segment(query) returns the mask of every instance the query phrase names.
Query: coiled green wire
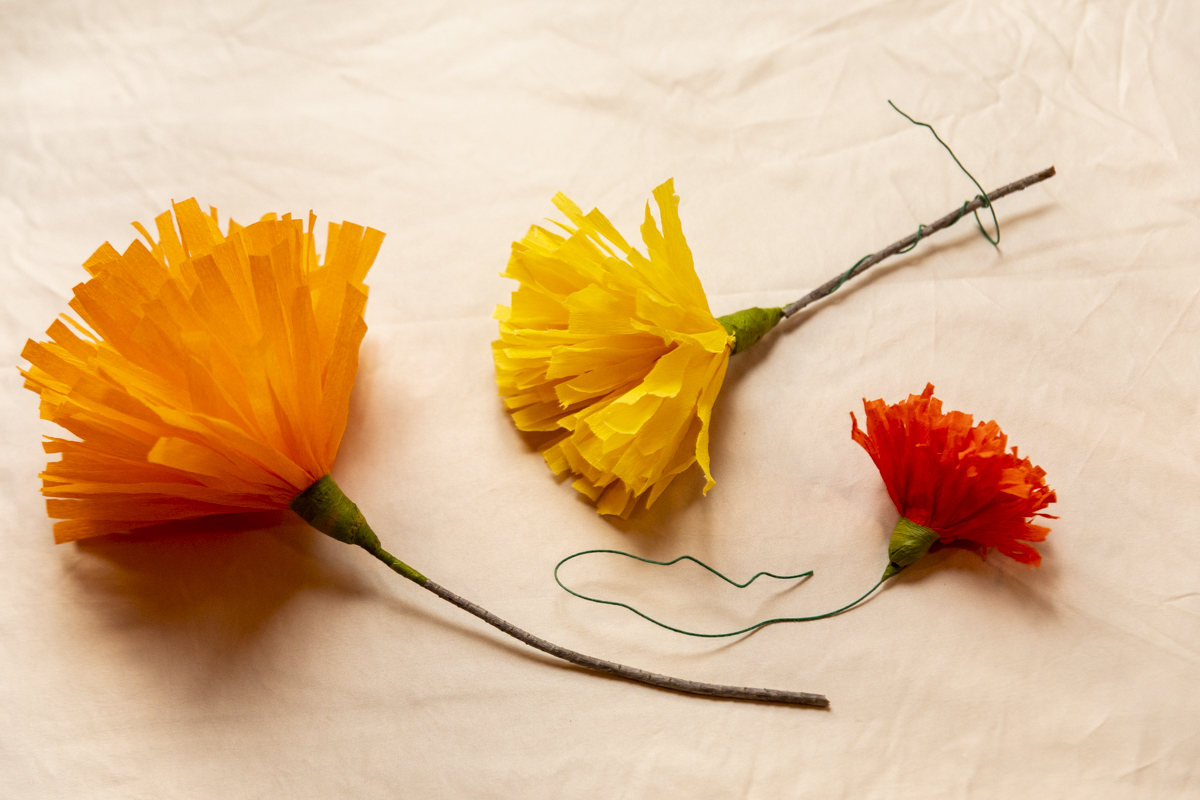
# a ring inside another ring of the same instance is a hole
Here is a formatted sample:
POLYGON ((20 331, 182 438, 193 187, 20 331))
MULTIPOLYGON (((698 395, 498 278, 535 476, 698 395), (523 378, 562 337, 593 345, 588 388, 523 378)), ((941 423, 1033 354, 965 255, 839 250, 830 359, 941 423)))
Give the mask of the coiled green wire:
POLYGON ((739 589, 747 587, 760 577, 764 576, 782 580, 789 580, 809 577, 814 574, 812 570, 794 575, 778 575, 764 571, 756 574, 744 583, 738 583, 701 561, 689 555, 684 555, 669 561, 657 561, 640 557, 626 552, 609 549, 593 549, 575 553, 562 559, 554 568, 554 579, 563 590, 576 597, 591 602, 622 607, 658 626, 683 635, 702 638, 725 638, 749 632, 775 623, 812 621, 834 616, 849 610, 864 601, 882 585, 882 579, 866 593, 852 602, 836 610, 813 616, 772 618, 738 630, 722 633, 704 633, 689 631, 666 624, 623 602, 592 597, 575 591, 566 586, 559 577, 559 570, 568 561, 588 554, 615 554, 653 565, 670 566, 685 560, 697 564, 723 580, 739 589))
MULTIPOLYGON (((900 109, 889 99, 888 104, 897 112, 909 120, 912 124, 928 128, 938 142, 949 154, 961 170, 974 184, 980 192, 976 197, 964 202, 963 206, 950 225, 955 223, 965 215, 967 207, 975 199, 982 200, 982 207, 988 209, 992 215, 996 233, 994 240, 986 230, 979 216, 977 209, 973 212, 980 232, 993 246, 999 246, 1001 233, 997 215, 983 188, 957 157, 953 151, 940 137, 932 125, 916 120, 900 109)), ((874 254, 868 254, 859 260, 841 276, 839 281, 830 294, 838 290, 860 265, 874 254)), ((912 251, 922 239, 925 226, 919 223, 916 238, 911 245, 895 252, 901 254, 912 251)))

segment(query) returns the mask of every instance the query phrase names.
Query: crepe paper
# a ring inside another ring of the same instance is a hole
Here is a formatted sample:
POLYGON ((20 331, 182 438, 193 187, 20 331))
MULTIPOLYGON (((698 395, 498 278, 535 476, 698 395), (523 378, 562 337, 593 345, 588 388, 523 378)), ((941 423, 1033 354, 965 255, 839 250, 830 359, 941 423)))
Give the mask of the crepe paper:
POLYGON ((653 190, 661 219, 661 232, 648 207, 641 231, 649 258, 634 250, 597 209, 586 215, 560 192, 553 201, 568 219, 567 238, 536 226, 514 247, 505 275, 520 282, 509 306, 497 307, 500 339, 492 344, 499 391, 519 430, 531 432, 553 431, 561 433, 540 449, 554 473, 575 475, 574 487, 595 502, 600 513, 626 517, 642 495, 650 507, 676 476, 698 462, 707 477, 705 492, 714 485, 709 469, 708 445, 711 410, 723 381, 734 337, 711 313, 681 228, 672 181, 653 190))
POLYGON ((879 470, 892 501, 901 516, 889 545, 889 564, 882 579, 890 578, 929 552, 949 545, 970 550, 985 559, 990 548, 1030 566, 1039 566, 1042 556, 1030 543, 1043 541, 1050 529, 1032 522, 1033 517, 1057 518, 1041 511, 1058 498, 1046 483, 1044 470, 1019 457, 1017 447, 1006 450, 1007 438, 994 421, 973 425, 973 416, 956 411, 943 414, 941 401, 933 397, 934 387, 929 383, 922 394, 890 406, 880 400, 864 401, 866 431, 861 431, 852 412, 852 438, 868 452, 879 470))
POLYGON ((157 242, 139 225, 148 245, 135 241, 122 255, 106 243, 84 265, 93 278, 75 288, 71 305, 82 321, 66 316, 49 327, 51 342, 27 342, 25 386, 40 394, 42 416, 63 426, 79 440, 48 438, 46 452, 63 454, 42 475, 49 516, 65 520, 54 525, 58 543, 153 526, 232 512, 291 508, 312 526, 338 540, 362 547, 402 576, 530 646, 591 670, 675 691, 731 699, 827 707, 824 695, 691 682, 643 671, 568 650, 527 633, 439 585, 384 550, 365 518, 329 475, 345 426, 364 323, 367 288, 362 282, 379 249, 384 234, 349 223, 330 225, 326 257, 319 263, 312 234, 315 219, 310 212, 307 231, 299 220, 272 215, 244 228, 231 221, 226 235, 218 229, 216 209, 206 216, 192 198, 156 219, 157 242))
POLYGON ((718 318, 718 322, 733 336, 733 344, 731 355, 735 355, 747 349, 755 344, 783 319, 783 309, 776 307, 765 309, 753 307, 718 318))
POLYGON ((889 563, 884 572, 882 580, 886 580, 914 563, 927 554, 931 547, 939 538, 937 532, 930 528, 913 522, 901 515, 894 529, 889 542, 889 563))
POLYGON ((615 554, 649 564, 661 566, 671 566, 684 560, 693 562, 736 588, 746 588, 758 578, 764 576, 782 580, 787 580, 812 577, 812 570, 794 575, 778 575, 764 571, 759 572, 743 583, 737 583, 707 564, 689 555, 682 555, 670 561, 657 561, 640 557, 627 552, 609 549, 591 549, 572 554, 562 559, 554 568, 554 579, 563 590, 576 597, 590 602, 624 608, 662 628, 685 635, 700 638, 726 638, 750 632, 766 626, 779 623, 815 621, 839 615, 861 604, 881 586, 886 578, 882 579, 865 594, 853 601, 833 611, 811 616, 771 618, 737 630, 720 633, 708 633, 694 632, 669 625, 653 618, 633 606, 622 602, 591 597, 571 589, 564 584, 559 575, 560 568, 569 561, 582 556, 593 554, 615 554))
POLYGON ((382 242, 383 233, 348 223, 329 226, 329 248, 323 263, 317 263, 311 213, 306 231, 303 220, 271 215, 245 228, 231 221, 226 236, 217 227, 215 209, 206 215, 192 198, 156 218, 157 242, 139 225, 148 242, 135 241, 121 254, 106 242, 83 265, 93 278, 75 287, 70 304, 80 319, 65 315, 48 329, 50 342, 28 342, 21 355, 31 363, 24 385, 41 395, 41 416, 72 432, 78 439, 47 438, 46 452, 63 454, 41 474, 50 516, 64 520, 54 525, 56 542, 66 542, 151 525, 220 514, 282 508, 331 469, 344 429, 364 323, 367 288, 362 282, 382 242))
MULTIPOLYGON (((648 509, 676 476, 698 462, 705 475, 704 495, 715 485, 708 456, 709 424, 730 356, 750 348, 779 323, 890 256, 911 251, 922 240, 973 212, 987 241, 999 243, 999 223, 991 203, 1056 175, 1054 166, 986 194, 981 194, 929 225, 858 262, 802 298, 782 308, 749 308, 716 319, 712 316, 683 233, 672 179, 653 190, 663 224, 661 233, 647 204, 642 236, 649 258, 631 246, 597 208, 585 215, 561 192, 552 201, 568 219, 566 238, 536 225, 515 244, 504 276, 520 282, 508 306, 497 306, 500 338, 492 344, 499 392, 519 431, 558 433, 538 449, 555 475, 571 474, 574 487, 595 503, 598 513, 627 518, 642 496, 648 509), (978 218, 978 208, 991 209, 997 230, 993 240, 978 218)), ((911 122, 929 129, 973 183, 980 186, 932 127, 891 106, 911 122)))

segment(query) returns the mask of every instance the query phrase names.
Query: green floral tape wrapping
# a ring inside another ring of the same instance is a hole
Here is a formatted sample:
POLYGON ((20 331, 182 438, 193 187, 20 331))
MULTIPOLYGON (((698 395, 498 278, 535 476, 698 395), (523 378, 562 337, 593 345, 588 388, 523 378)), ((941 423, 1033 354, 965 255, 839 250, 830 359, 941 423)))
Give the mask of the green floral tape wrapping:
POLYGON ((316 529, 342 542, 361 546, 372 551, 382 546, 359 509, 342 491, 329 475, 325 475, 293 500, 289 507, 316 529))
POLYGON ((424 585, 428 581, 425 576, 385 551, 377 537, 356 505, 342 491, 329 475, 325 475, 293 500, 290 506, 293 511, 316 529, 340 541, 362 547, 384 561, 394 570, 420 585, 424 585))
POLYGON ((782 308, 766 308, 753 307, 720 317, 717 321, 736 339, 731 353, 735 355, 754 345, 768 332, 780 322, 783 316, 782 308))
POLYGON ((921 558, 928 552, 933 543, 939 539, 938 534, 931 528, 923 526, 901 517, 895 526, 889 545, 889 564, 884 573, 882 580, 890 578, 921 558))

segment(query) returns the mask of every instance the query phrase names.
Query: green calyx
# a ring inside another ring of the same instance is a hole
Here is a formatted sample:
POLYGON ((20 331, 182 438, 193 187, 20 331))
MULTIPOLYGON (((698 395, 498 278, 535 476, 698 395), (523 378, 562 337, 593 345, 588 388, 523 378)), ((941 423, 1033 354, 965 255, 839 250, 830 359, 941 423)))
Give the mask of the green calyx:
POLYGON ((316 529, 340 541, 361 547, 387 563, 392 569, 423 586, 428 578, 384 551, 378 538, 355 503, 351 501, 329 475, 325 475, 293 500, 289 508, 316 529))
POLYGON ((373 550, 381 546, 380 541, 368 524, 358 507, 345 495, 330 475, 325 475, 294 499, 290 506, 300 517, 318 530, 340 541, 373 550))
POLYGON ((767 308, 752 307, 716 319, 727 332, 735 337, 732 354, 735 355, 753 346, 768 332, 780 322, 783 317, 783 308, 767 308))
POLYGON ((889 564, 885 571, 881 580, 886 580, 900 572, 924 556, 938 539, 938 534, 932 529, 901 517, 894 528, 889 544, 889 564))

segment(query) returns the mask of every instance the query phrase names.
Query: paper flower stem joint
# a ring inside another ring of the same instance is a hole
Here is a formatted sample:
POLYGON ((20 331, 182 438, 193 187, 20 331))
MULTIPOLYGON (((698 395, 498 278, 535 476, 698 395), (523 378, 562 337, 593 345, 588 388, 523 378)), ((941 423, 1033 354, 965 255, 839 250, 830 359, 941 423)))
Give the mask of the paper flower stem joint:
POLYGON ((351 501, 329 475, 325 475, 293 500, 290 506, 295 513, 316 529, 340 541, 361 547, 377 557, 399 574, 422 586, 429 581, 424 575, 385 551, 357 505, 351 501))
POLYGON ((913 522, 902 516, 896 524, 889 543, 889 563, 883 574, 882 580, 886 580, 894 576, 927 554, 932 545, 939 539, 938 535, 933 529, 913 522))
POLYGON ((751 307, 716 319, 734 339, 730 355, 735 355, 753 346, 759 341, 784 318, 783 309, 779 307, 767 308, 751 307))

